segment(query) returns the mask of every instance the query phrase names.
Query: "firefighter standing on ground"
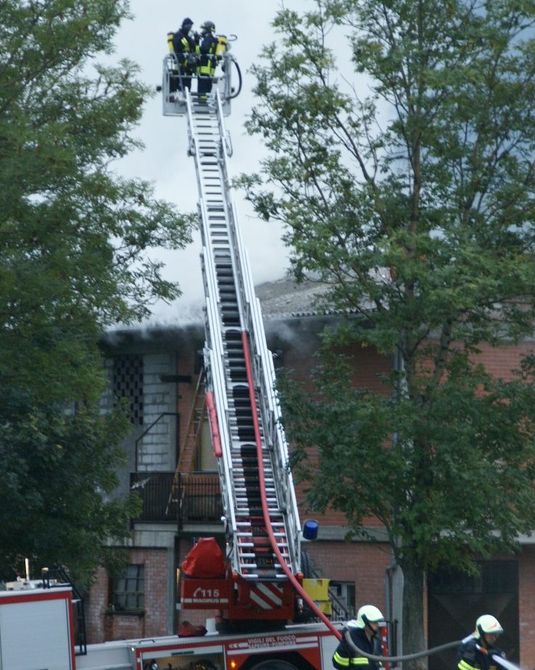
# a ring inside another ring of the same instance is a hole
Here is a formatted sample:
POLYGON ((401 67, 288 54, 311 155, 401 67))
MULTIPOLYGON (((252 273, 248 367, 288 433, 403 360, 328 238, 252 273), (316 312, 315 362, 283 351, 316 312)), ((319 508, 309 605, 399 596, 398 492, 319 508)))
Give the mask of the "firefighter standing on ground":
POLYGON ((177 76, 172 79, 170 88, 171 92, 178 90, 184 91, 191 88, 191 80, 197 69, 198 57, 198 37, 190 32, 194 22, 189 18, 185 18, 182 23, 181 28, 175 33, 168 33, 168 44, 171 52, 175 54, 178 62, 178 69, 177 76))
POLYGON ((211 90, 217 64, 221 59, 227 47, 227 39, 223 36, 216 36, 215 31, 215 24, 211 21, 205 21, 201 27, 201 33, 199 43, 200 62, 198 70, 198 92, 201 99, 206 97, 211 90))
POLYGON ((458 657, 457 670, 499 670, 500 667, 492 657, 495 656, 505 657, 504 653, 494 645, 498 636, 503 633, 503 629, 497 619, 493 615, 486 614, 479 617, 476 622, 476 629, 473 635, 462 642, 458 651, 458 657))
MULTIPOLYGON (((364 605, 358 610, 357 619, 348 622, 345 634, 349 636, 356 647, 369 654, 380 655, 378 630, 379 624, 384 618, 380 610, 372 605, 364 605)), ((365 667, 366 670, 377 670, 382 666, 377 662, 359 654, 349 643, 344 636, 338 645, 332 660, 334 667, 338 670, 347 670, 365 667)))

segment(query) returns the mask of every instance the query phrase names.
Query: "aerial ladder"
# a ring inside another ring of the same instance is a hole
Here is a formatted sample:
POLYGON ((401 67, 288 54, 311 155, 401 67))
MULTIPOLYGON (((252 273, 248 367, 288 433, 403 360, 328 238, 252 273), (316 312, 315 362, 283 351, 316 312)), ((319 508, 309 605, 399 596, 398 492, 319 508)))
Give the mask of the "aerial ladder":
POLYGON ((260 619, 265 621, 293 619, 295 612, 295 581, 301 579, 300 566, 301 529, 292 476, 288 466, 288 447, 280 419, 280 410, 275 388, 275 374, 272 355, 267 348, 260 305, 255 295, 252 278, 233 203, 227 161, 232 152, 229 136, 224 128, 224 116, 230 113, 231 99, 237 94, 231 85, 231 72, 239 70, 227 47, 221 57, 224 74, 214 78, 212 90, 207 100, 201 100, 197 94, 172 82, 178 69, 172 53, 164 58, 163 99, 164 115, 186 115, 188 126, 188 154, 194 158, 197 177, 202 244, 202 267, 205 296, 205 336, 204 359, 206 399, 214 452, 217 459, 223 502, 226 541, 225 574, 212 578, 182 574, 181 597, 183 607, 203 608, 220 607, 229 621, 260 619))

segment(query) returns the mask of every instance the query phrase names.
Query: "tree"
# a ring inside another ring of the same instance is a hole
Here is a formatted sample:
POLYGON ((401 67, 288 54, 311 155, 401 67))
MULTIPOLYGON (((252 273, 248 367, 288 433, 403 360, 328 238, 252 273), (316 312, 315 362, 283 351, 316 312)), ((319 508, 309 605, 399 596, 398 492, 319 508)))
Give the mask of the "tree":
POLYGON ((149 183, 121 178, 115 171, 116 162, 140 144, 131 136, 149 89, 136 79, 136 65, 125 61, 115 68, 98 64, 98 57, 111 51, 114 33, 122 20, 128 17, 128 2, 121 0, 6 0, 0 3, 0 446, 4 483, 0 490, 2 568, 13 567, 22 555, 40 562, 59 561, 88 574, 99 559, 106 536, 124 534, 132 502, 111 499, 116 482, 112 473, 121 454, 118 446, 127 426, 118 416, 100 417, 98 402, 106 381, 97 341, 104 327, 146 317, 155 298, 172 299, 179 289, 161 276, 161 266, 145 253, 151 246, 182 247, 189 241, 190 218, 178 216, 170 204, 156 199, 149 183))
POLYGON ((255 66, 257 103, 248 120, 248 132, 261 135, 270 152, 257 174, 240 179, 258 214, 283 222, 295 277, 322 281, 329 288, 319 305, 352 315, 325 337, 330 354, 320 363, 316 376, 317 394, 311 398, 294 390, 286 392, 286 426, 298 450, 317 448, 318 468, 304 473, 311 478, 310 500, 321 510, 330 504, 346 513, 353 530, 371 513, 384 522, 396 560, 404 570, 404 652, 424 648, 422 594, 425 572, 442 564, 473 571, 475 558, 514 548, 518 534, 532 529, 535 509, 533 482, 535 422, 533 359, 527 358, 510 381, 493 379, 476 360, 483 342, 494 346, 518 341, 533 332, 535 286, 534 239, 534 162, 535 118, 531 103, 535 88, 534 3, 503 0, 318 0, 314 9, 303 14, 281 10, 274 20, 278 41, 264 48, 260 63, 255 66), (354 341, 396 358, 391 374, 384 379, 385 394, 354 387, 350 362, 340 354, 354 341), (338 67, 331 44, 340 55, 338 67))

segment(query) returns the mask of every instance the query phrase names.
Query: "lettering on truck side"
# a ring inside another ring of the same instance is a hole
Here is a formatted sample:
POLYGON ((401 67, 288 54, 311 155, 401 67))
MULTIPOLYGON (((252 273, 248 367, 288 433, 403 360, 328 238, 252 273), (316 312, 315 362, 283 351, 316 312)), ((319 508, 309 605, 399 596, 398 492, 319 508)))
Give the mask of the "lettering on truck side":
POLYGON ((248 648, 250 649, 255 648, 269 648, 283 646, 295 646, 297 643, 296 635, 288 634, 286 635, 266 636, 262 637, 248 638, 246 642, 241 642, 229 643, 228 646, 229 651, 234 650, 248 648))

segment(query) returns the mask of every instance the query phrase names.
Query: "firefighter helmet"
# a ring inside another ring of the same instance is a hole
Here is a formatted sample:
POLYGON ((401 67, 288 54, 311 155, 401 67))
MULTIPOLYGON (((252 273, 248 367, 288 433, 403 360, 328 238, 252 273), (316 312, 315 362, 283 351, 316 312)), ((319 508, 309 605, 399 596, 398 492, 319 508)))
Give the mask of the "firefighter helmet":
POLYGON ((503 633, 503 629, 499 622, 493 615, 486 614, 479 617, 476 622, 476 628, 475 635, 478 639, 481 635, 488 634, 495 635, 499 635, 503 633))
POLYGON ((201 32, 204 34, 212 32, 215 32, 215 25, 213 21, 207 21, 204 22, 201 26, 201 32))
POLYGON ((356 622, 354 623, 354 627, 364 629, 367 624, 374 623, 378 623, 384 620, 384 618, 380 610, 376 607, 372 605, 364 605, 358 610, 356 622))
POLYGON ((183 28, 189 25, 191 27, 193 24, 193 22, 191 18, 186 17, 182 22, 182 28, 183 28))

